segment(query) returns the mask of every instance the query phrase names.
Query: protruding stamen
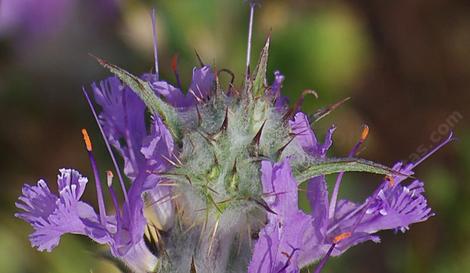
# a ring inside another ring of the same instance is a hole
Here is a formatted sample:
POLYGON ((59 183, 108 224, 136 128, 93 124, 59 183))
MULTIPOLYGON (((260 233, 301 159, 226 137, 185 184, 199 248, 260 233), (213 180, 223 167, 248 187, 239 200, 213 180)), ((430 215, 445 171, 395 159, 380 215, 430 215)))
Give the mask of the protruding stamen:
POLYGON ((108 187, 112 187, 112 182, 114 181, 112 181, 114 176, 112 172, 113 171, 108 170, 106 173, 107 177, 107 183, 108 187))
POLYGON ((90 138, 86 129, 82 129, 82 133, 85 145, 86 145, 86 148, 88 152, 92 152, 92 144, 90 138))
MULTIPOLYGON (((358 213, 360 213, 355 222, 353 226, 352 231, 354 231, 361 222, 370 206, 372 205, 372 200, 374 200, 380 192, 384 185, 388 185, 392 188, 396 183, 395 176, 386 176, 384 181, 381 186, 377 188, 372 197, 368 198, 365 203, 354 210, 344 217, 343 217, 341 221, 338 221, 335 225, 328 229, 328 233, 334 230, 340 225, 342 221, 346 221, 358 213)), ((451 141, 454 140, 453 136, 453 132, 451 132, 448 137, 448 138, 438 145, 432 150, 422 158, 416 162, 412 164, 411 168, 414 168, 435 152, 451 141)), ((398 174, 401 176, 407 176, 407 174, 398 174)))
POLYGON ((444 146, 450 142, 454 140, 454 135, 452 131, 447 138, 442 142, 431 150, 431 151, 426 154, 416 162, 413 163, 413 167, 415 167, 421 163, 437 151, 444 146))
POLYGON ((95 180, 99 210, 100 220, 101 224, 105 225, 106 223, 106 213, 103 194, 101 183, 99 176, 99 171, 94 157, 92 151, 92 144, 90 138, 86 129, 82 129, 83 138, 87 149, 90 162, 91 166, 92 169, 94 174, 95 180))
POLYGON ((156 27, 156 10, 154 7, 152 10, 151 17, 152 23, 153 43, 154 50, 155 68, 155 80, 158 81, 159 79, 159 74, 158 55, 158 37, 156 27))
POLYGON ((108 140, 105 134, 101 124, 99 121, 97 114, 89 97, 88 94, 84 88, 83 87, 83 92, 88 104, 89 105, 92 112, 94 118, 99 128, 106 147, 113 163, 113 165, 117 174, 120 184, 125 200, 126 203, 128 203, 128 198, 127 193, 122 175, 121 176, 120 168, 115 157, 108 140))
MULTIPOLYGON (((344 172, 340 172, 337 177, 333 191, 331 197, 330 205, 329 210, 329 217, 331 220, 334 216, 336 208, 337 200, 339 192, 339 190, 344 174, 344 172)), ((369 132, 369 127, 365 124, 361 133, 360 139, 358 141, 351 150, 348 156, 351 157, 355 156, 361 145, 364 143, 368 136, 369 132)))
POLYGON ((252 1, 251 0, 250 7, 250 15, 249 22, 248 37, 247 46, 246 65, 246 71, 245 75, 247 81, 248 80, 250 76, 250 69, 251 53, 252 39, 253 25, 254 17, 255 3, 252 1))
POLYGON ((360 142, 364 142, 367 138, 369 133, 369 127, 366 125, 364 125, 363 130, 361 134, 360 142))
POLYGON ((353 148, 350 152, 348 156, 351 157, 352 157, 356 156, 361 146, 366 140, 369 134, 369 128, 368 126, 364 124, 363 127, 360 138, 353 148))
POLYGON ((121 216, 120 218, 121 213, 117 196, 113 188, 112 187, 112 181, 114 176, 112 172, 113 171, 107 170, 109 171, 106 171, 107 180, 107 184, 109 192, 110 193, 114 208, 115 208, 116 214, 116 220, 119 224, 121 218, 121 216))
POLYGON ((314 272, 315 273, 320 273, 322 269, 323 269, 330 257, 332 252, 337 244, 333 243, 326 254, 325 255, 320 261, 314 272))
POLYGON ((350 232, 344 232, 338 235, 333 238, 333 242, 334 244, 338 244, 339 242, 348 238, 351 237, 352 233, 350 232))

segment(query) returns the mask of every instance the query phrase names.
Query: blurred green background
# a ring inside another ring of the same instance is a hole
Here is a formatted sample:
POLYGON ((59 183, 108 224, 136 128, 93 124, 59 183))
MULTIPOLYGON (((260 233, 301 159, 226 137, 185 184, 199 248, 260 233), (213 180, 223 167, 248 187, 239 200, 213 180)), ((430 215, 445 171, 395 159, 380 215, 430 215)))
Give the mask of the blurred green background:
MULTIPOLYGON (((330 261, 324 272, 396 272, 419 273, 470 272, 470 155, 470 6, 467 1, 427 0, 404 1, 354 0, 333 1, 319 0, 263 1, 255 13, 254 43, 253 56, 257 55, 268 33, 272 30, 272 43, 269 65, 270 76, 277 68, 285 75, 284 92, 293 102, 304 89, 314 88, 321 98, 307 97, 302 110, 309 113, 322 106, 350 97, 349 102, 314 126, 321 137, 332 122, 337 125, 333 155, 344 156, 359 137, 362 123, 370 125, 371 133, 362 157, 390 165, 396 161, 414 159, 433 147, 453 129, 459 138, 416 169, 417 176, 425 181, 430 204, 437 215, 426 222, 414 225, 408 233, 381 232, 382 244, 365 243, 330 261)), ((149 12, 151 6, 158 8, 159 55, 162 78, 175 82, 170 69, 171 57, 177 53, 184 87, 188 85, 193 65, 197 64, 194 49, 198 51, 204 61, 237 72, 236 84, 241 83, 245 57, 248 19, 248 6, 240 0, 187 0, 157 1, 71 0, 55 14, 58 18, 33 30, 20 21, 3 28, 1 24, 7 0, 0 0, 0 180, 3 186, 0 192, 0 272, 17 273, 46 273, 117 272, 110 264, 95 256, 96 245, 81 237, 68 235, 63 238, 59 247, 51 253, 41 253, 31 248, 26 236, 32 231, 29 225, 13 217, 15 199, 19 196, 22 183, 34 183, 40 178, 46 178, 53 186, 59 167, 75 167, 90 176, 89 163, 81 141, 80 129, 86 126, 94 137, 102 167, 111 166, 91 114, 82 96, 81 87, 110 75, 87 54, 100 56, 137 74, 152 70, 153 61, 151 27, 149 12)), ((377 185, 380 177, 364 175, 347 175, 340 195, 360 201, 377 185)), ((35 10, 15 17, 36 22, 35 10)), ((94 202, 94 191, 89 189, 85 197, 87 201, 94 202)))

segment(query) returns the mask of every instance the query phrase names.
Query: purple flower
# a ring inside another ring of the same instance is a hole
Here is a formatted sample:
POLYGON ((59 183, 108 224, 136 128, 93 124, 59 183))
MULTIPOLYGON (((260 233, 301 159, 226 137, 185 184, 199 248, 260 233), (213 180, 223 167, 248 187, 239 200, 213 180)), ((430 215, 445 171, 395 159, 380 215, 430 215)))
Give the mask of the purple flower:
MULTIPOLYGON (((319 272, 329 256, 337 256, 353 246, 366 241, 380 242, 379 237, 375 235, 378 231, 390 229, 405 231, 411 224, 424 221, 433 215, 423 194, 424 190, 422 182, 416 179, 407 185, 402 185, 405 178, 413 173, 412 169, 422 161, 412 164, 404 165, 398 162, 393 168, 398 175, 386 177, 372 195, 363 202, 359 204, 346 200, 340 200, 333 210, 333 214, 329 215, 330 205, 326 181, 324 175, 313 178, 308 182, 307 195, 312 211, 308 216, 298 208, 298 184, 293 176, 288 158, 283 161, 275 164, 268 161, 262 161, 262 176, 263 190, 266 202, 274 213, 268 214, 268 224, 260 231, 258 240, 255 246, 252 260, 249 266, 249 272, 267 273, 286 272, 298 272, 300 268, 326 257, 315 272, 319 272)), ((298 112, 290 123, 293 132, 299 145, 309 154, 314 157, 320 158, 324 157, 332 142, 331 137, 335 127, 329 130, 324 143, 320 144, 310 127, 305 114, 298 112)), ((447 140, 435 149, 431 153, 450 141, 452 135, 447 140)), ((336 195, 331 197, 336 201, 336 195)))
MULTIPOLYGON (((104 215, 103 220, 90 205, 80 200, 84 192, 88 179, 75 170, 69 169, 61 169, 57 179, 58 189, 58 195, 52 193, 44 180, 39 180, 36 186, 24 185, 19 201, 15 205, 24 211, 14 215, 32 224, 35 231, 30 235, 31 244, 41 251, 45 250, 49 252, 58 245, 61 235, 68 233, 86 235, 97 243, 109 245, 114 255, 120 258, 131 266, 143 264, 134 259, 138 255, 140 260, 145 259, 148 264, 154 264, 156 260, 146 248, 142 248, 143 240, 143 227, 145 220, 142 214, 142 199, 134 194, 139 191, 139 187, 142 183, 136 182, 129 191, 129 201, 125 203, 121 210, 115 202, 116 214, 108 216, 105 212, 99 211, 104 215)), ((117 200, 114 192, 109 187, 113 200, 117 200)))
MULTIPOLYGON (((109 143, 116 148, 124 159, 125 164, 124 169, 125 174, 131 179, 135 179, 140 174, 145 174, 146 178, 145 182, 143 186, 143 190, 149 190, 148 195, 156 200, 170 193, 169 187, 156 187, 159 180, 157 176, 153 173, 165 171, 169 166, 173 153, 174 145, 173 140, 168 130, 158 116, 154 116, 150 129, 150 133, 147 133, 145 122, 145 114, 146 106, 136 94, 128 87, 115 77, 111 77, 101 82, 99 85, 94 84, 92 88, 94 92, 96 102, 102 107, 102 111, 99 117, 99 121, 102 126, 104 133, 104 137, 108 139, 109 143)), ((167 219, 171 222, 173 209, 170 202, 163 202, 156 206, 152 206, 156 211, 157 215, 166 216, 161 219, 167 219)))
MULTIPOLYGON (((109 245, 113 255, 124 261, 129 267, 139 272, 152 270, 156 263, 156 258, 145 245, 144 232, 147 221, 144 216, 144 202, 142 198, 143 193, 147 192, 150 199, 156 199, 160 196, 168 193, 168 187, 157 187, 158 178, 153 172, 165 171, 169 164, 164 158, 171 160, 173 149, 173 140, 159 117, 154 117, 149 134, 145 125, 145 106, 138 96, 116 78, 112 77, 92 86, 96 101, 103 108, 98 120, 105 137, 105 141, 113 146, 123 156, 125 164, 124 172, 132 181, 131 187, 127 190, 121 176, 120 182, 124 197, 124 204, 119 205, 117 196, 112 187, 112 173, 108 172, 108 191, 112 198, 115 214, 109 216, 106 212, 98 169, 92 153, 91 143, 85 130, 84 136, 95 177, 98 195, 99 213, 97 214, 92 207, 80 200, 88 180, 76 171, 62 169, 58 178, 59 196, 52 194, 45 181, 40 180, 36 186, 25 185, 17 206, 25 211, 15 215, 31 224, 36 231, 30 236, 31 244, 41 250, 50 251, 58 245, 61 235, 68 233, 86 235, 96 242, 109 245)), ((162 220, 162 224, 171 223, 172 215, 172 203, 163 201, 159 206, 150 206, 162 220)))
MULTIPOLYGON (((416 180, 407 185, 403 182, 428 155, 413 164, 397 164, 391 169, 363 160, 353 158, 369 132, 365 126, 361 137, 346 158, 331 160, 327 157, 335 127, 328 130, 322 143, 314 133, 307 116, 300 111, 304 96, 315 92, 307 89, 292 108, 288 109, 287 99, 280 94, 284 76, 276 70, 273 85, 268 86, 265 76, 270 38, 263 49, 254 78, 250 73, 250 40, 248 44, 246 79, 242 91, 232 87, 224 93, 217 84, 216 74, 207 64, 193 70, 192 81, 186 93, 182 89, 175 58, 173 64, 177 87, 159 79, 156 39, 156 30, 154 26, 155 54, 155 73, 137 77, 103 60, 97 60, 116 75, 91 86, 95 101, 102 110, 98 115, 85 89, 85 94, 115 168, 122 198, 118 198, 113 186, 113 173, 107 170, 106 192, 100 180, 101 173, 93 154, 92 143, 86 129, 82 132, 94 179, 98 203, 97 210, 81 200, 88 180, 75 170, 61 169, 58 178, 58 194, 52 193, 43 179, 34 186, 25 185, 16 206, 23 211, 15 215, 30 223, 35 230, 30 236, 31 244, 41 251, 50 251, 58 245, 62 235, 68 233, 84 235, 101 244, 106 244, 114 257, 123 262, 134 272, 153 272, 162 270, 166 272, 223 272, 276 273, 296 273, 309 264, 320 261, 315 273, 319 273, 330 256, 339 255, 354 245, 367 241, 379 242, 378 231, 389 229, 405 231, 411 224, 424 221, 433 215, 424 196, 423 182, 416 180), (344 170, 388 174, 373 193, 361 203, 338 199, 344 170), (313 210, 307 214, 298 208, 298 184, 307 180, 307 198, 313 210), (324 174, 339 172, 330 198, 324 174), (118 151, 124 162, 123 174, 113 151, 118 151), (113 213, 104 202, 106 193, 111 197, 113 213), (250 242, 257 232, 258 238, 253 250, 250 242), (243 247, 247 251, 233 255, 243 247)), ((250 38, 255 5, 252 0, 250 7, 250 38)), ((430 153, 451 140, 451 137, 430 153)))
POLYGON ((25 211, 14 215, 30 223, 36 231, 30 235, 32 245, 42 251, 45 250, 50 251, 58 245, 61 236, 66 233, 73 233, 93 236, 92 239, 100 239, 93 235, 93 232, 89 232, 93 227, 87 226, 82 219, 88 219, 88 222, 97 222, 98 218, 92 207, 80 200, 88 180, 86 177, 82 177, 77 171, 69 169, 61 169, 57 179, 59 195, 53 194, 48 187, 44 180, 39 180, 36 186, 24 185, 21 196, 15 206, 25 211))
POLYGON ((265 273, 278 272, 299 272, 298 262, 299 252, 303 246, 303 239, 301 235, 311 226, 310 220, 308 216, 298 209, 298 198, 297 183, 294 178, 291 171, 288 160, 282 162, 275 165, 268 161, 263 161, 261 169, 263 190, 267 197, 265 199, 267 204, 276 214, 268 214, 268 223, 260 232, 258 241, 255 246, 253 257, 248 269, 249 273, 261 272, 265 273))

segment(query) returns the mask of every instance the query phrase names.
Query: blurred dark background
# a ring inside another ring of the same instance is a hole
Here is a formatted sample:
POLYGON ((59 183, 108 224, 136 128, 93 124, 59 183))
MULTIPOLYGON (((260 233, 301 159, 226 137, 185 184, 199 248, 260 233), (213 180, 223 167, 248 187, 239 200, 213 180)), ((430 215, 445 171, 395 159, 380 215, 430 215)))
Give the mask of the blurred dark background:
MULTIPOLYGON (((362 123, 370 125, 371 133, 362 157, 390 165, 399 160, 415 160, 428 151, 452 131, 456 133, 458 140, 447 146, 416 169, 416 175, 425 181, 429 201, 437 215, 426 222, 414 225, 407 233, 382 232, 382 244, 368 243, 355 247, 339 258, 331 259, 324 272, 459 272, 470 272, 470 185, 469 181, 470 165, 470 2, 461 0, 415 0, 411 1, 355 0, 343 1, 275 0, 263 1, 255 13, 254 46, 253 56, 257 56, 267 34, 272 29, 272 43, 269 65, 270 73, 279 68, 285 75, 284 93, 294 100, 304 89, 313 88, 320 94, 320 99, 307 98, 303 110, 308 112, 350 96, 350 101, 314 126, 320 136, 331 123, 337 124, 333 154, 343 157, 359 137, 362 123)), ((245 58, 248 17, 248 6, 240 0, 158 1, 92 0, 0 0, 0 179, 2 186, 0 193, 0 271, 9 273, 116 272, 110 264, 95 257, 95 245, 80 236, 65 236, 57 249, 51 253, 40 253, 30 247, 27 236, 31 230, 27 224, 13 217, 15 200, 19 196, 22 183, 34 183, 42 177, 54 184, 59 167, 74 167, 89 175, 90 171, 80 134, 80 128, 88 127, 99 151, 98 157, 103 168, 110 165, 91 114, 81 92, 81 88, 110 75, 87 54, 100 56, 136 74, 150 71, 153 65, 150 8, 156 6, 158 14, 159 51, 161 72, 164 78, 174 82, 170 67, 171 57, 178 52, 180 69, 185 87, 189 84, 192 68, 197 62, 193 49, 198 51, 204 61, 236 72, 240 85, 245 58)), ((380 177, 364 175, 347 175, 340 195, 360 201, 376 186, 380 177)), ((85 198, 91 202, 95 199, 90 188, 85 198)))

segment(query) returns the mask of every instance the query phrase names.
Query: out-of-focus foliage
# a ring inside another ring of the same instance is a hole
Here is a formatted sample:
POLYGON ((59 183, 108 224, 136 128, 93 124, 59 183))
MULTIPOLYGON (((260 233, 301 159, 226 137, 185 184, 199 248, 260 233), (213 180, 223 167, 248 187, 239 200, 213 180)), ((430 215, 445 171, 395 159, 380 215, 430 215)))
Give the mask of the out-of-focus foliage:
MULTIPOLYGON (((336 154, 346 154, 359 136, 361 124, 367 123, 372 130, 363 156, 388 164, 435 145, 432 135, 445 135, 451 129, 456 131, 458 140, 425 162, 417 171, 417 176, 425 181, 430 202, 437 215, 425 223, 416 225, 405 235, 384 233, 381 246, 369 243, 353 249, 328 264, 324 272, 470 272, 470 216, 466 212, 470 210, 470 130, 469 123, 470 81, 470 7, 462 1, 340 1, 274 0, 263 2, 255 14, 254 56, 259 51, 267 34, 272 32, 272 44, 268 71, 281 70, 286 76, 284 91, 293 101, 304 89, 313 88, 319 93, 320 99, 307 98, 304 107, 306 113, 349 96, 351 100, 334 113, 315 125, 320 133, 333 122, 339 127, 334 137, 336 154)), ((149 11, 152 6, 157 8, 160 65, 164 79, 174 81, 170 68, 171 56, 178 54, 182 79, 186 84, 197 61, 193 50, 198 51, 204 61, 220 68, 229 68, 237 74, 236 83, 240 84, 244 67, 248 18, 247 5, 241 0, 188 0, 168 1, 84 0, 75 2, 59 14, 68 14, 54 21, 58 25, 46 32, 30 32, 18 27, 0 35, 0 178, 3 186, 0 197, 0 271, 13 273, 26 272, 43 273, 116 272, 109 263, 97 258, 95 245, 79 237, 67 236, 54 253, 40 253, 30 247, 27 236, 30 231, 28 225, 13 217, 15 200, 19 194, 21 184, 43 178, 53 181, 59 167, 75 167, 85 174, 91 174, 79 131, 82 127, 90 128, 98 150, 100 163, 104 168, 110 165, 94 122, 80 91, 81 87, 108 75, 87 53, 98 55, 138 74, 152 69, 153 61, 149 11)), ((376 184, 380 177, 351 175, 345 178, 341 194, 359 200, 376 184)), ((95 200, 93 188, 88 188, 86 200, 95 200)), ((0 0, 0 17, 3 2, 11 0, 0 0)))

